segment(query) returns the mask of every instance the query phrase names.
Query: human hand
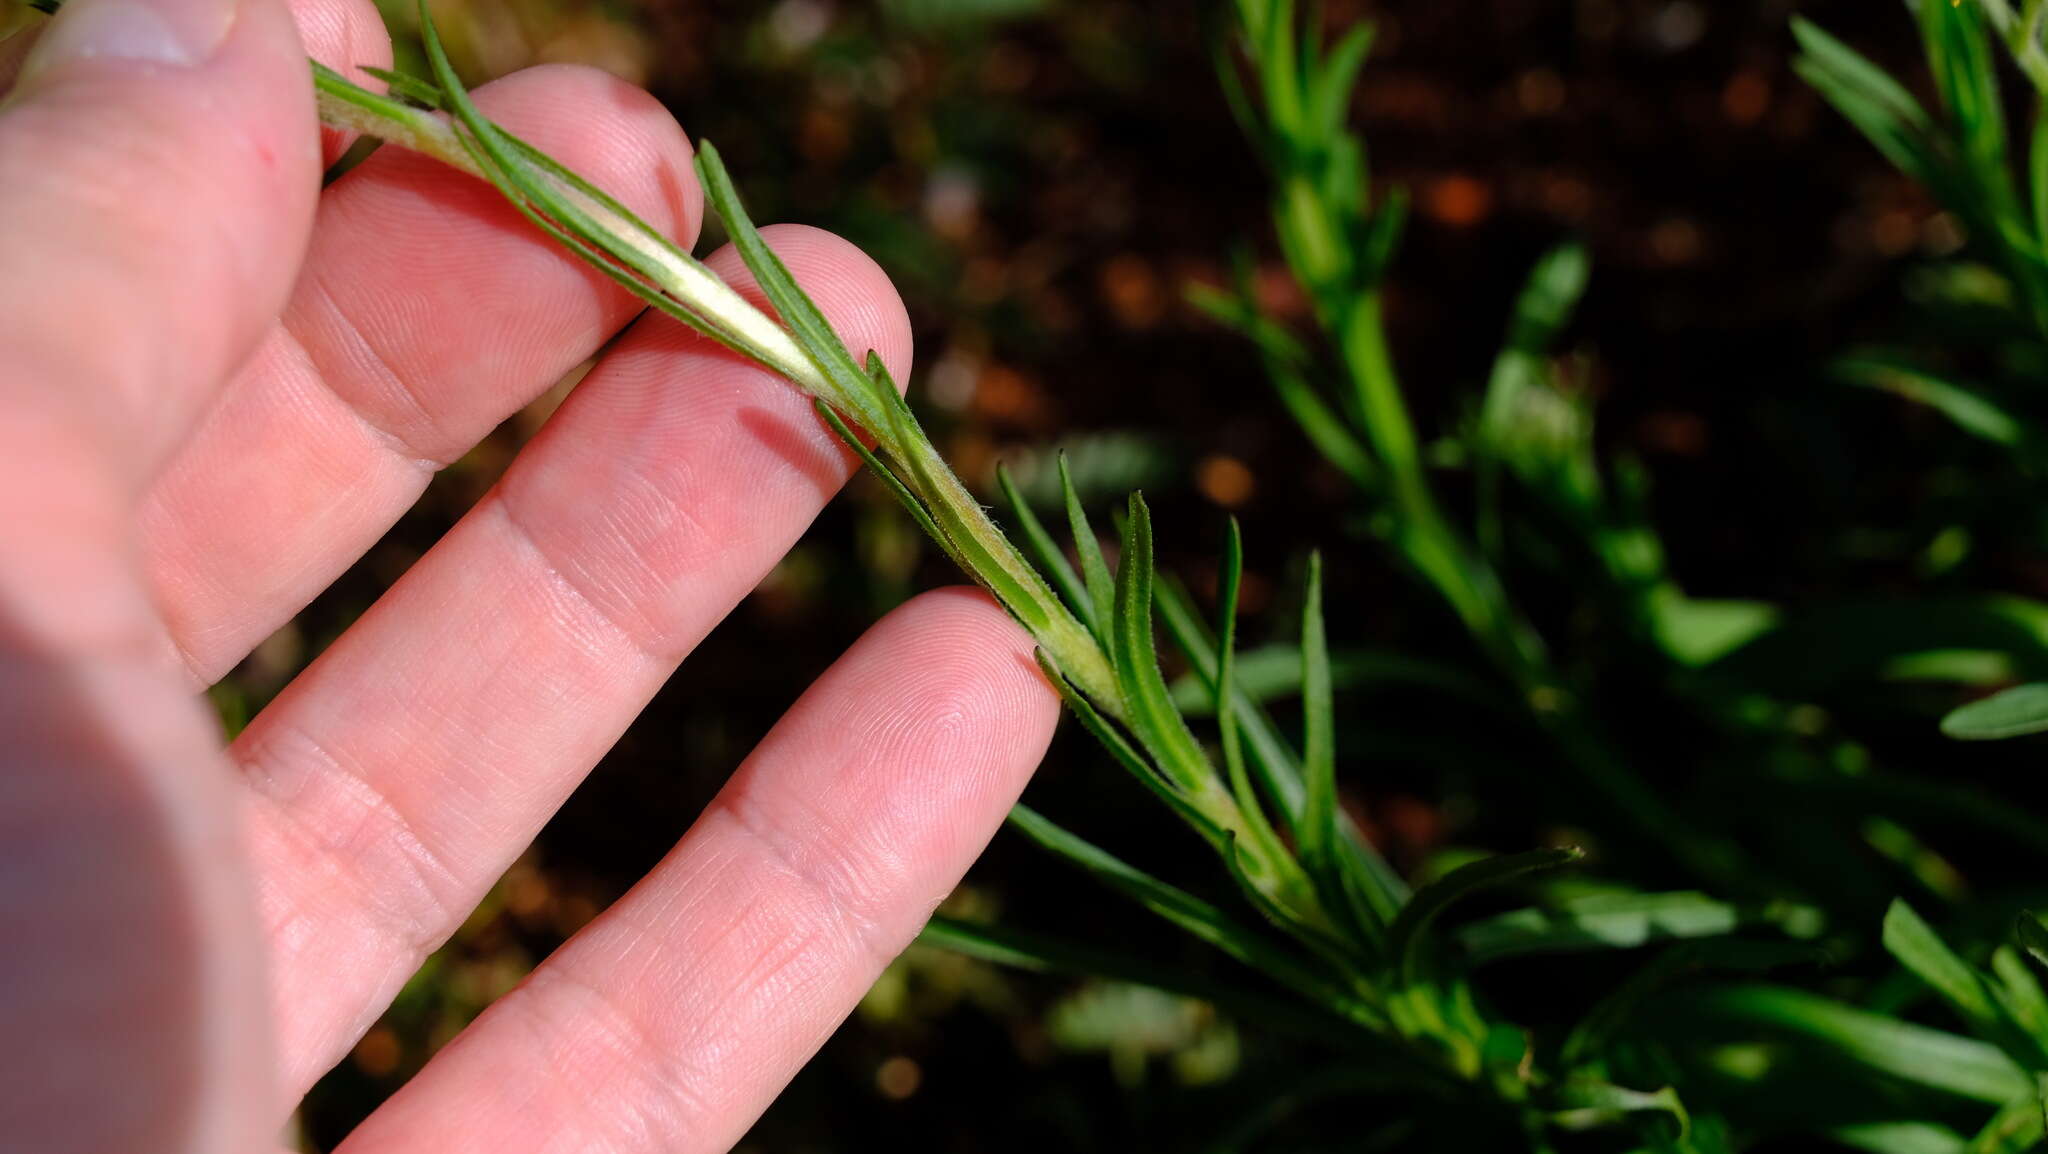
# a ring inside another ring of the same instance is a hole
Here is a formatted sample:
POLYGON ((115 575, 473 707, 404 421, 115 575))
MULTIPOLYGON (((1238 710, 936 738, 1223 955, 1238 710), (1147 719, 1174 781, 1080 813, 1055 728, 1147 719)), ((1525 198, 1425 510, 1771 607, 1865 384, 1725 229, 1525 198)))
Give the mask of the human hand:
MULTIPOLYGON (((41 36, 0 116, 0 897, 1 1136, 26 1151, 261 1151, 311 1081, 348 1051, 430 950, 447 937, 696 643, 771 567, 850 472, 853 461, 794 389, 658 316, 531 229, 484 184, 389 148, 322 192, 320 169, 346 142, 315 134, 304 52, 337 66, 386 63, 390 47, 369 0, 121 0, 74 0, 41 36), (198 694, 336 577, 409 506, 431 475, 622 329, 627 330, 486 498, 225 750, 198 694)), ((802 697, 657 869, 485 1014, 348 1140, 346 1151, 721 1150, 730 1145, 857 1000, 983 846, 1042 753, 1057 711, 1020 631, 981 594, 953 589, 919 598, 879 623, 802 697)), ((549 66, 479 89, 487 113, 589 175, 687 245, 702 212, 683 133, 648 96, 593 72, 549 66)), ((788 226, 767 234, 856 351, 872 347, 907 378, 909 325, 883 273, 842 240, 788 226)), ((739 284, 746 276, 729 250, 709 262, 739 284)))

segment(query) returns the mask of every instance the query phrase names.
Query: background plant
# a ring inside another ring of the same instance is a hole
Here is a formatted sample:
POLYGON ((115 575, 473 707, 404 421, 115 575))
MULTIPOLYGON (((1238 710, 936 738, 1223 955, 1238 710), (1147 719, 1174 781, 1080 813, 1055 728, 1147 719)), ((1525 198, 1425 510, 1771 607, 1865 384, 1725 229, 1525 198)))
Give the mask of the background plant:
MULTIPOLYGON (((1909 826, 1860 807, 1836 813, 1793 807, 1790 794, 1821 784, 1875 785, 1870 751, 1845 741, 1817 751, 1797 733, 1798 701, 1866 662, 1918 668, 1912 677, 1969 684, 1999 679, 2012 652, 1991 640, 2034 618, 2033 604, 1972 601, 1806 609, 1794 620, 1765 603, 1701 602, 1683 594, 1646 519, 1642 478, 1627 460, 1611 467, 1596 459, 1584 370, 1542 356, 1586 285, 1585 254, 1567 246, 1538 262, 1477 405, 1425 454, 1398 388, 1383 329, 1382 288, 1407 212, 1399 192, 1371 199, 1362 140, 1344 131, 1345 98, 1372 43, 1369 24, 1324 48, 1288 4, 1248 0, 1235 11, 1246 68, 1226 54, 1220 68, 1234 107, 1273 175, 1272 211, 1280 250, 1308 298, 1325 353, 1315 353, 1262 313, 1250 276, 1241 273, 1234 295, 1198 289, 1198 304, 1256 341, 1278 396, 1311 444, 1361 492, 1375 532, 1465 626, 1477 651, 1553 742, 1563 764, 1606 803, 1586 815, 1622 854, 1650 842, 1700 882, 1727 893, 1801 892, 1851 924, 1868 909, 1871 877, 1821 877, 1801 868, 1826 855, 1832 871, 1857 852, 1890 860, 1894 881, 1965 906, 1955 870, 1909 826), (1669 751, 1635 756, 1600 714, 1602 669, 1574 682, 1562 674, 1505 576, 1517 565, 1561 571, 1634 652, 1631 672, 1651 671, 1663 699, 1648 701, 1760 759, 1742 768, 1708 754, 1707 774, 1743 773, 1736 812, 1696 793, 1675 804, 1629 766, 1670 763, 1669 751), (1460 468, 1469 532, 1446 517, 1429 461, 1460 468), (1789 687, 1771 667, 1791 656, 1842 664, 1789 687), (1914 615, 1943 623, 1951 641, 1885 622, 1914 615), (1534 544, 1540 568, 1512 551, 1534 544), (1833 840, 1834 852, 1814 855, 1816 840, 1833 840)), ((1891 155, 1937 188, 2004 262, 2015 310, 2028 315, 2047 216, 2023 221, 2005 162, 2003 128, 1987 26, 2004 34, 2023 72, 2039 77, 2039 12, 1923 3, 1919 28, 1953 127, 1943 135, 1884 74, 1802 22, 1803 71, 1891 155)), ((1660 1065, 1701 1102, 1727 1109, 1696 1141, 1738 1143, 1768 1121, 1694 1069, 1685 1006, 1711 1005, 1713 1018, 1800 1036, 1858 1064, 2004 1105, 1972 1147, 2023 1148, 2039 1138, 2035 1093, 2004 1064, 1998 1083, 1941 1084, 1938 1035, 1885 1047, 1913 1057, 1873 1062, 1883 1018, 1784 989, 1712 986, 1668 1001, 1677 1022, 1635 1021, 1627 1028, 1662 1057, 1649 1063, 1619 1046, 1600 1069, 1654 1078, 1660 1065)), ((1964 968, 1905 905, 1892 904, 1883 945, 1935 989, 1952 993, 1964 968)), ((1958 736, 1996 736, 2042 728, 2039 689, 2029 685, 1954 712, 1944 727, 1958 736)), ((1908 1140, 1961 1148, 1964 1138, 1916 1120, 1899 1131, 1833 1126, 1836 1139, 1886 1149, 1908 1140)), ((1990 992, 1962 1014, 2023 1070, 2040 1064, 2013 1021, 1994 1026, 1990 992)), ((1989 808, 1903 776, 1884 783, 1900 795, 1989 818, 1989 808)), ((1624 991, 1711 963, 1691 945, 1646 965, 1624 991)), ((1559 1057, 1578 1058, 1623 1015, 1602 1006, 1573 1030, 1559 1057)), ((2031 978, 2006 950, 1995 1000, 2023 1004, 2031 978)), ((1827 1098, 1809 1085, 1791 1119, 1802 1129, 1826 1129, 1827 1098)), ((1747 947, 1718 942, 1728 964, 1756 964, 1747 947)), ((1957 422, 1982 434, 1981 411, 1967 410, 1957 422)), ((2004 827, 2038 849, 2040 834, 2004 827)))
MULTIPOLYGON (((1007 484, 1020 531, 1044 578, 991 526, 924 437, 877 364, 853 361, 753 235, 713 149, 701 165, 711 200, 800 346, 794 356, 772 331, 692 279, 691 265, 634 224, 581 215, 580 196, 619 216, 600 194, 504 140, 473 112, 427 20, 427 52, 474 161, 530 214, 628 282, 637 273, 647 300, 783 372, 811 392, 851 445, 850 417, 882 442, 866 461, 945 553, 990 589, 1041 642, 1040 662, 1089 732, 1220 854, 1243 896, 1283 937, 1277 940, 1021 807, 1013 821, 1028 837, 1281 986, 1358 1035, 1343 1042, 1363 1079, 1417 1087, 1452 1107, 1430 1118, 1431 1132, 1500 1129, 1545 1148, 1554 1131, 1619 1126, 1668 1149, 1730 1149, 1762 1123, 1698 1072, 1720 1043, 1696 1031, 1733 1025, 1816 1043, 1859 1070, 1844 1080, 1891 1078, 2004 1106, 1983 1132, 2006 1141, 2035 1094, 2023 1076, 2040 1061, 2019 1020, 1996 1017, 1990 992, 1958 1008, 2004 1049, 1968 1050, 1968 1043, 1787 987, 1714 985, 1687 990, 1673 1008, 1676 1032, 1637 1017, 1652 990, 1699 968, 1764 969, 1802 956, 1803 950, 1709 932, 1642 969, 1552 1045, 1492 1015, 1472 992, 1469 944, 1435 936, 1438 915, 1465 892, 1576 859, 1573 849, 1472 863, 1413 896, 1340 819, 1335 785, 1334 720, 1318 561, 1311 557, 1299 649, 1305 732, 1298 764, 1232 679, 1241 549, 1233 526, 1219 579, 1219 629, 1207 637, 1183 598, 1170 594, 1155 605, 1214 704, 1221 758, 1202 749, 1169 692, 1152 647, 1155 582, 1150 512, 1131 498, 1112 575, 1073 485, 1063 487, 1077 568, 1007 484), (1694 1116, 1673 1081, 1706 1083, 1701 1099, 1730 1113, 1694 1116)), ((1263 322, 1250 300, 1234 318, 1257 337, 1285 401, 1323 453, 1377 502, 1376 530, 1445 602, 1563 755, 1611 808, 1609 829, 1655 846, 1707 884, 1781 892, 1788 862, 1747 862, 1738 822, 1727 832, 1680 811, 1639 780, 1552 663, 1537 628, 1510 598, 1496 564, 1506 560, 1502 478, 1513 478, 1551 522, 1577 532, 1625 629, 1681 672, 1765 641, 1766 607, 1695 604, 1677 590, 1639 513, 1606 495, 1585 409, 1543 372, 1542 352, 1584 286, 1583 258, 1566 249, 1539 264, 1461 449, 1474 464, 1477 534, 1468 538, 1443 511, 1395 379, 1382 323, 1381 283, 1402 227, 1400 201, 1369 205, 1361 142, 1344 134, 1341 114, 1371 38, 1361 27, 1325 51, 1285 4, 1246 3, 1237 10, 1265 120, 1241 91, 1236 100, 1279 176, 1275 215, 1283 251, 1332 344, 1346 391, 1333 411, 1304 379, 1310 358, 1263 322)), ((1904 905, 1893 905, 1885 945, 1950 1000, 1965 967, 1904 905)), ((1676 704, 1740 739, 1775 728, 1755 707, 1768 689, 1722 684, 1676 685, 1676 704)), ((1919 886, 1945 898, 1943 862, 1903 825, 1856 815, 1854 832, 1919 886)), ((1008 959, 1072 965, 1075 951, 947 921, 936 932, 953 945, 1008 959)), ((1832 1119, 1812 1103, 1794 1125, 1857 1143, 1902 1124, 1924 1141, 1939 1128, 1921 1119, 1832 1119)), ((1772 767, 1779 778, 1860 770, 1788 748, 1772 767)), ((2025 973, 2008 966, 1997 999, 2026 1003, 2025 973)), ((1815 887, 1852 915, 1867 894, 1815 887)), ((1115 961, 1111 971, 1142 977, 1142 964, 1115 961)))

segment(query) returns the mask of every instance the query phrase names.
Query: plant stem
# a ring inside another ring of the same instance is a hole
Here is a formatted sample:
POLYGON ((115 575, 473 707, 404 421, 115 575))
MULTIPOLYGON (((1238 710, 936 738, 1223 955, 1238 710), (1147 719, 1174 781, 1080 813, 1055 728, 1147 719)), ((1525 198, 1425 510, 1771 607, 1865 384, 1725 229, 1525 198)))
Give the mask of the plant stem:
MULTIPOLYGON (((824 397, 831 392, 821 373, 785 330, 701 265, 675 260, 672 251, 644 241, 630 223, 609 207, 565 185, 560 189, 608 232, 634 246, 635 250, 663 273, 656 279, 664 292, 691 305, 724 328, 745 334, 765 365, 791 380, 807 394, 824 397)), ((314 76, 319 117, 328 126, 365 135, 433 158, 470 175, 489 179, 481 164, 450 119, 363 88, 316 62, 314 76)))
MULTIPOLYGON (((867 431, 911 474, 905 481, 927 503, 966 556, 955 556, 1021 620, 1068 678, 1091 697, 1102 711, 1122 722, 1129 713, 1106 658, 1086 628, 1071 617, 913 421, 868 420, 867 431), (1027 597, 1001 596, 1004 588, 1027 590, 1027 597)), ((785 329, 698 262, 643 229, 625 213, 557 178, 550 191, 572 204, 608 241, 627 250, 624 260, 662 294, 806 393, 850 415, 873 411, 852 398, 785 329)), ((428 155, 469 174, 491 180, 485 162, 457 124, 433 112, 365 89, 315 62, 314 77, 322 122, 428 155)))

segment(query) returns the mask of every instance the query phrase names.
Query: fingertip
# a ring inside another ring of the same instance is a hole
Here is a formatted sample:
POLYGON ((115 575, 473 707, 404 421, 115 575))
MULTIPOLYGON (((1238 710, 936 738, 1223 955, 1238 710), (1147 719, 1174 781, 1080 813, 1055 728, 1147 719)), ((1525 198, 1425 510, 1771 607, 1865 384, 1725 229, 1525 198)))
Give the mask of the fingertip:
POLYGON ((868 634, 875 651, 866 663, 876 670, 918 669, 917 685, 936 700, 919 700, 916 692, 904 696, 903 709, 929 715, 954 712, 973 737, 1001 754, 993 762, 1026 774, 1037 763, 1058 720, 1059 700, 1037 665, 1034 640, 991 595, 976 586, 949 586, 922 593, 886 615, 868 634))
MULTIPOLYGON (((763 239, 785 263, 852 353, 861 358, 869 349, 879 354, 900 386, 909 379, 914 349, 912 326, 902 300, 887 273, 859 247, 829 231, 802 224, 771 224, 760 229, 763 239)), ((765 301, 735 248, 727 244, 706 260, 707 265, 752 301, 765 301)))

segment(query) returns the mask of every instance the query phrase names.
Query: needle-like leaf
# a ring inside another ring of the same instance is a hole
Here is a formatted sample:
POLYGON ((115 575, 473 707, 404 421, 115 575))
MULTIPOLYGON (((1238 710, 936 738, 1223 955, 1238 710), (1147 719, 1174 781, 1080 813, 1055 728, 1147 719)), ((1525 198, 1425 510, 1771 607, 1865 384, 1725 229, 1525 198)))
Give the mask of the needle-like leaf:
POLYGON ((2034 1081, 1997 1047, 1970 1038, 1906 1022, 1797 989, 1768 985, 1705 986, 1671 999, 1666 1013, 1682 1009, 1687 1019, 1711 1027, 1717 1036, 1735 1029, 1752 1038, 1758 1033, 1794 1038, 1871 1069, 1927 1088, 1998 1106, 2035 1092, 2034 1081))
POLYGON ((1302 674, 1305 739, 1302 765, 1306 789, 1303 819, 1298 834, 1304 862, 1312 873, 1328 877, 1338 836, 1334 741, 1334 712, 1326 634, 1322 612, 1322 584, 1320 555, 1311 553, 1302 616, 1302 674))
POLYGON ((1329 977, 1305 965, 1269 939, 1227 915, 1209 903, 1142 872, 1022 805, 1017 805, 1010 814, 1010 823, 1038 845, 1082 868, 1183 930, 1250 966, 1326 1004, 1350 1007, 1357 1001, 1329 977))
POLYGON ((2016 917, 2014 933, 2016 942, 2036 963, 2048 970, 2048 924, 2044 924, 2038 915, 2030 911, 2024 911, 2016 917))
POLYGON ((1149 763, 1065 677, 1050 657, 1041 648, 1034 653, 1042 671, 1087 731, 1137 780, 1161 799, 1210 843, 1219 847, 1225 844, 1226 835, 1209 817, 1192 805, 1179 787, 1149 763))
POLYGON ((1567 953, 1634 948, 1667 941, 1723 936, 1752 927, 1771 929, 1802 940, 1816 937, 1822 929, 1821 912, 1810 907, 1780 904, 1751 909, 1724 902, 1696 892, 1596 893, 1569 900, 1549 908, 1523 908, 1469 923, 1456 932, 1458 942, 1473 965, 1534 953, 1567 953))
POLYGON ((1576 848, 1540 850, 1486 859, 1459 868, 1416 893, 1400 913, 1388 931, 1388 946, 1402 984, 1412 984, 1423 978, 1422 969, 1433 923, 1453 904, 1472 893, 1534 872, 1561 867, 1583 858, 1583 851, 1576 848))
POLYGON ((1958 708, 1942 719, 1941 730, 1946 736, 1962 740, 1992 740, 2032 734, 2048 730, 2048 683, 2033 683, 2012 688, 1985 699, 1958 708))
POLYGON ((1066 602, 1092 633, 1099 633, 1093 599, 1061 549, 1032 510, 1005 467, 998 463, 996 473, 998 485, 1009 504, 1025 545, 1042 574, 1049 578, 1066 602))
POLYGON ((940 530, 921 501, 902 481, 888 465, 880 460, 860 437, 831 406, 821 399, 813 399, 813 405, 818 414, 859 457, 872 474, 880 480, 931 539, 958 563, 959 559, 952 551, 951 543, 940 530))
POLYGON ((1097 638, 1106 646, 1111 645, 1111 630, 1114 617, 1115 587, 1099 541, 1081 502, 1072 478, 1066 453, 1058 455, 1057 463, 1064 505, 1090 603, 1093 607, 1092 626, 1097 638))
MULTIPOLYGON (((1299 835, 1305 792, 1300 764, 1269 716, 1238 688, 1234 695, 1249 765, 1258 772, 1259 783, 1287 829, 1299 835)), ((1377 921, 1390 922, 1409 895, 1408 886, 1339 812, 1339 824, 1346 831, 1339 848, 1343 869, 1356 874, 1358 887, 1369 899, 1377 921)), ((1161 618, 1177 646, 1201 678, 1213 688, 1219 670, 1215 640, 1195 612, 1186 594, 1167 581, 1155 586, 1154 596, 1161 618)))
POLYGON ((1001 925, 983 924, 940 915, 933 917, 917 940, 922 944, 1021 969, 1103 978, 1143 985, 1205 1001, 1240 1020, 1309 1040, 1352 1047, 1371 1037, 1345 1022, 1293 1000, 1259 994, 1234 984, 1206 980, 1182 967, 1160 964, 1096 946, 1071 943, 1001 925))
POLYGON ((1155 760, 1183 788, 1200 789, 1211 779, 1213 770, 1172 701, 1159 666, 1153 638, 1153 547, 1150 513, 1140 493, 1131 494, 1118 572, 1113 624, 1114 644, 1112 649, 1118 683, 1131 714, 1131 727, 1155 760))
POLYGON ((890 410, 896 403, 894 392, 870 376, 846 349, 827 320, 798 285, 785 264, 762 239, 746 210, 714 144, 699 141, 696 163, 707 200, 717 214, 746 267, 816 369, 835 389, 834 403, 847 409, 868 432, 882 436, 890 430, 890 410))
POLYGON ((1679 943, 1633 973, 1583 1017, 1567 1039, 1560 1057, 1570 1067, 1596 1055, 1611 1035, 1624 1028, 1650 994, 1693 973, 1722 971, 1755 974, 1787 966, 1811 965, 1825 960, 1825 954, 1815 945, 1780 941, 1760 941, 1723 937, 1679 943))
POLYGON ((1239 809, 1256 820, 1255 836, 1277 838, 1264 818, 1263 804, 1254 793, 1246 767, 1235 700, 1236 623, 1243 568, 1242 538, 1237 519, 1229 519, 1224 555, 1219 572, 1218 670, 1213 694, 1223 756, 1230 786, 1239 809))

